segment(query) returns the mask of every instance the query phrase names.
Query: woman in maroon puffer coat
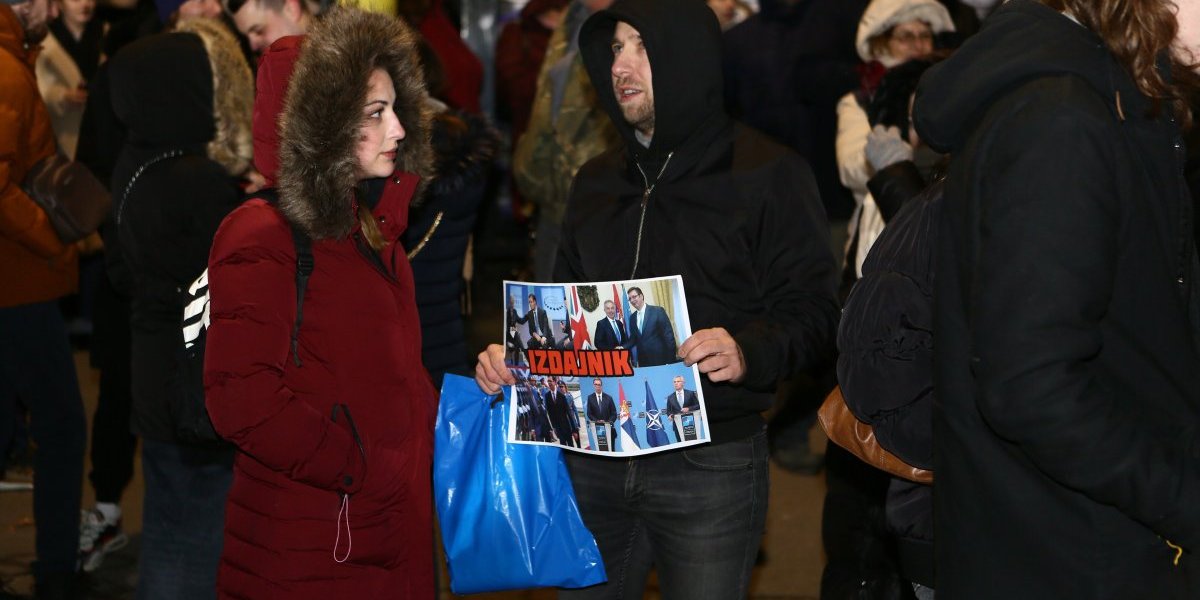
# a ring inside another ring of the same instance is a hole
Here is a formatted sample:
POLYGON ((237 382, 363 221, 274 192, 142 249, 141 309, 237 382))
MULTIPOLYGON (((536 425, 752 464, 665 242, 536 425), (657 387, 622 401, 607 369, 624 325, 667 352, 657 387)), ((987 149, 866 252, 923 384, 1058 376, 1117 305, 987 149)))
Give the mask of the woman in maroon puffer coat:
POLYGON ((278 187, 279 207, 254 199, 234 211, 218 230, 210 258, 211 324, 207 338, 205 376, 208 407, 216 430, 240 448, 226 511, 225 539, 218 580, 218 596, 238 598, 429 598, 434 596, 431 488, 432 429, 437 396, 421 363, 421 341, 410 266, 398 241, 406 225, 409 204, 431 164, 429 117, 424 110, 424 86, 411 31, 396 19, 349 9, 336 9, 317 23, 305 41, 287 37, 273 44, 260 63, 255 111, 255 166, 278 187), (290 342, 297 311, 293 226, 311 236, 314 268, 307 285, 295 352, 290 342))

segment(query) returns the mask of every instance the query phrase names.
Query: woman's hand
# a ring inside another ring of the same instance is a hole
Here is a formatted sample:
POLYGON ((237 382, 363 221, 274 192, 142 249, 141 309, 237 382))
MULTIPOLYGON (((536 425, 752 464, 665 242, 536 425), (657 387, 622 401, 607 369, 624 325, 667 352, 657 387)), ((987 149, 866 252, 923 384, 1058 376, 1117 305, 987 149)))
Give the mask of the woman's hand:
POLYGON ((480 388, 490 394, 499 394, 504 385, 513 385, 517 382, 504 362, 505 354, 504 347, 498 344, 491 344, 482 352, 478 356, 475 379, 480 388))

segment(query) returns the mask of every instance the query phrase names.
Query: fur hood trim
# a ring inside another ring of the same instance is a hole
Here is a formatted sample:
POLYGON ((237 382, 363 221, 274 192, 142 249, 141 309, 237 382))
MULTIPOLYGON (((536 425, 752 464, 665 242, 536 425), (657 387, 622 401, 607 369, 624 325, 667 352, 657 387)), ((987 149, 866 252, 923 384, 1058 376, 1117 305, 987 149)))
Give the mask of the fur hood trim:
POLYGON ((310 29, 288 85, 280 121, 279 174, 280 208, 287 218, 315 239, 341 238, 350 234, 357 224, 352 193, 357 183, 355 154, 370 75, 375 67, 388 71, 397 92, 394 109, 407 135, 399 144, 396 169, 418 175, 426 182, 432 175, 431 114, 426 107, 426 90, 417 51, 416 34, 399 19, 341 6, 329 12, 310 29))
POLYGON ((195 18, 182 20, 176 25, 176 31, 192 33, 198 36, 204 45, 213 76, 213 104, 215 136, 207 145, 206 152, 208 157, 222 166, 232 175, 240 175, 249 168, 253 152, 251 129, 253 86, 253 76, 235 37, 225 26, 216 20, 195 18))

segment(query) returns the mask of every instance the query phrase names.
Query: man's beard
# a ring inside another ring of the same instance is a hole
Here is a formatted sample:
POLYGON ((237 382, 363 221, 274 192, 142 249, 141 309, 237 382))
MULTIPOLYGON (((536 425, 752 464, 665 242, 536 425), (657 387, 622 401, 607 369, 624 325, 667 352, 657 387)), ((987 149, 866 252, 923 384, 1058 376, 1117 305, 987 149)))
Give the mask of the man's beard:
POLYGON ((653 132, 655 124, 655 113, 653 101, 653 97, 647 95, 642 102, 640 102, 635 105, 622 105, 621 108, 623 116, 628 123, 637 130, 645 134, 649 134, 653 132))
POLYGON ((625 104, 620 102, 619 88, 629 84, 632 78, 624 77, 615 82, 613 89, 614 95, 618 96, 618 104, 624 118, 631 126, 647 135, 653 132, 655 121, 654 98, 652 91, 643 88, 641 101, 634 104, 625 104))

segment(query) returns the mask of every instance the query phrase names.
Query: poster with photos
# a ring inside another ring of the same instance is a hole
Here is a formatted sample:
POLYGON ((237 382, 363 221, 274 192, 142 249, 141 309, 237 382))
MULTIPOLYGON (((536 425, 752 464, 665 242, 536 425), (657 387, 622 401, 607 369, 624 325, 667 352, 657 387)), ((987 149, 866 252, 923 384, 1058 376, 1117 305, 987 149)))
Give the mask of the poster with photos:
POLYGON ((508 442, 558 445, 572 451, 632 457, 711 441, 699 372, 696 366, 686 366, 676 353, 680 344, 692 334, 682 279, 676 276, 635 280, 568 284, 550 284, 504 281, 504 360, 516 379, 509 411, 508 442))

